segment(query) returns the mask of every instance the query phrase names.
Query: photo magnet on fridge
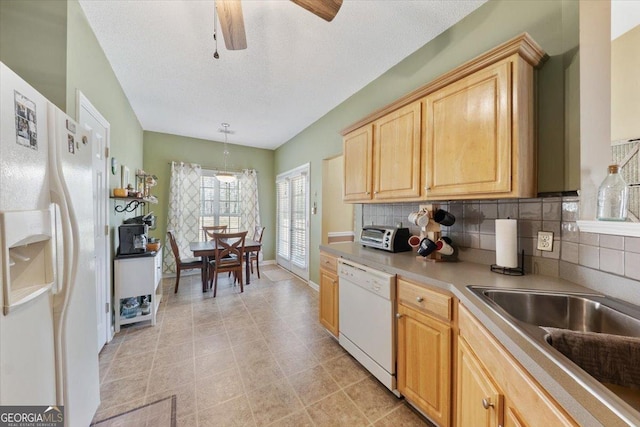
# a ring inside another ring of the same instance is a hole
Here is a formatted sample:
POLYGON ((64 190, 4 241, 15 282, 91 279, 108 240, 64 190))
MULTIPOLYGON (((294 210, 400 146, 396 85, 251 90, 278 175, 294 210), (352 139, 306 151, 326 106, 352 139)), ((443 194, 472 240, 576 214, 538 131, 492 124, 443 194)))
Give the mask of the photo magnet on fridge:
POLYGON ((15 90, 14 92, 16 139, 17 144, 36 150, 38 149, 37 133, 35 103, 15 90))

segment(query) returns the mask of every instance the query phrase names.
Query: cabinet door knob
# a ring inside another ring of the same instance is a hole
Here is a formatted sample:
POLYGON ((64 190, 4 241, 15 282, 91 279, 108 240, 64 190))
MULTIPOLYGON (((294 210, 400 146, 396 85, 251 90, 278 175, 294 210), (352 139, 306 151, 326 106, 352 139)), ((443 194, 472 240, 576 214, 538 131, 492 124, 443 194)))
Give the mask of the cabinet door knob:
POLYGON ((422 296, 418 296, 416 299, 417 302, 420 303, 424 301, 424 298, 422 296))
POLYGON ((483 408, 487 410, 491 407, 495 407, 494 406, 493 402, 492 404, 490 398, 483 398, 482 400, 482 404, 483 408))
POLYGON ((403 315, 403 314, 400 313, 396 313, 395 317, 398 319, 399 319, 404 316, 403 315))
POLYGON ((368 190, 366 193, 366 195, 370 195, 371 194, 368 190))
POLYGON ((379 191, 374 191, 374 195, 375 193, 377 196, 378 192, 379 191))

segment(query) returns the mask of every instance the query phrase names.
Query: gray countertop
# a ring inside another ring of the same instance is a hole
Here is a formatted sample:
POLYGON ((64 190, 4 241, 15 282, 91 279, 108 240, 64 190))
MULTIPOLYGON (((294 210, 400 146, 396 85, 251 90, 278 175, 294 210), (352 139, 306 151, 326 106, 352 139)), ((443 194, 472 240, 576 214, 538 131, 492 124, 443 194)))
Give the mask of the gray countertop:
POLYGON ((633 409, 579 368, 568 371, 560 366, 547 350, 526 336, 495 312, 468 289, 468 285, 586 293, 600 293, 562 279, 538 275, 508 276, 491 272, 489 266, 467 262, 430 262, 412 252, 390 253, 365 247, 357 243, 348 242, 321 246, 321 250, 343 258, 417 282, 427 284, 452 292, 483 324, 539 383, 583 426, 640 426, 640 413, 633 409))

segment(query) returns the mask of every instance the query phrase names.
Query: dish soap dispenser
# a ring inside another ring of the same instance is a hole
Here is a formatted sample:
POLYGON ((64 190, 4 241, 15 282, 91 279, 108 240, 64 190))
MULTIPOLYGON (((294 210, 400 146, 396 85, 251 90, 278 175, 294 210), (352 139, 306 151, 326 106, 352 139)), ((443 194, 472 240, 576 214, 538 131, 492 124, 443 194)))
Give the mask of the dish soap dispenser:
POLYGON ((608 166, 608 174, 600 186, 598 191, 597 208, 597 219, 601 221, 625 221, 627 217, 628 187, 625 181, 619 173, 619 166, 615 164, 608 166))

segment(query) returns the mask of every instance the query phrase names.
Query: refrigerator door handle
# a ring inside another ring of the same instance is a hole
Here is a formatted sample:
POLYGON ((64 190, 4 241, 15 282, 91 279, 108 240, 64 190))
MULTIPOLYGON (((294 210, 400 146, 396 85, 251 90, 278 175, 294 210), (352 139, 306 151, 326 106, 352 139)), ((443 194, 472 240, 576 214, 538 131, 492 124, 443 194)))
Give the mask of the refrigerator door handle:
POLYGON ((56 301, 54 305, 57 312, 62 310, 67 285, 70 279, 69 275, 71 271, 71 260, 73 259, 72 250, 73 233, 71 229, 71 225, 68 219, 68 209, 64 200, 60 198, 58 193, 51 190, 50 194, 54 208, 56 220, 56 258, 62 262, 57 261, 57 266, 61 271, 57 271, 57 282, 54 291, 56 301))
MULTIPOLYGON (((67 387, 63 373, 68 371, 70 367, 65 364, 66 358, 60 353, 64 351, 66 341, 64 336, 68 302, 72 292, 71 288, 75 282, 77 272, 79 241, 80 234, 74 209, 70 202, 69 190, 63 176, 59 148, 56 144, 52 144, 49 153, 50 177, 50 194, 52 202, 58 205, 60 214, 63 242, 63 267, 61 287, 54 295, 54 332, 56 344, 56 363, 58 367, 56 371, 57 405, 65 405, 65 396, 67 387)), ((55 137, 57 130, 55 124, 55 109, 49 104, 49 132, 50 138, 55 137)))

